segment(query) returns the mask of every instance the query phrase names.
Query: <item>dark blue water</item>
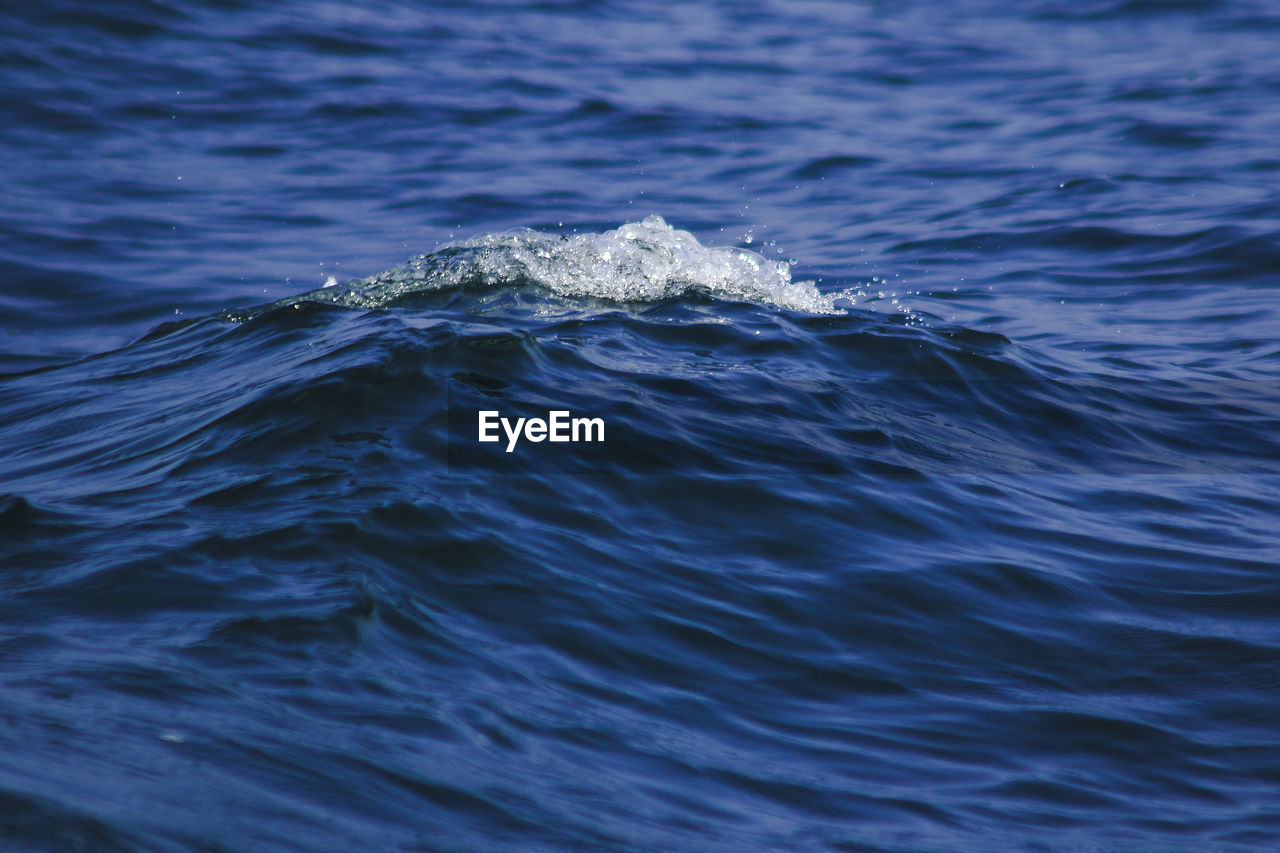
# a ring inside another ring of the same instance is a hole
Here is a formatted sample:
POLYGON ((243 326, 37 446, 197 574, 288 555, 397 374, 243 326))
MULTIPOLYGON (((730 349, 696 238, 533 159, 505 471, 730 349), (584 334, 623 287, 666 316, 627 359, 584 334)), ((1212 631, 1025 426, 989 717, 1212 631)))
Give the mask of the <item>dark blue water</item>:
POLYGON ((0 848, 25 851, 670 850, 1258 850, 1280 848, 1280 8, 1262 0, 1106 0, 1007 2, 338 2, 53 2, 0 9, 0 848), (529 418, 562 409, 604 421, 604 443, 479 443, 479 411, 529 418))

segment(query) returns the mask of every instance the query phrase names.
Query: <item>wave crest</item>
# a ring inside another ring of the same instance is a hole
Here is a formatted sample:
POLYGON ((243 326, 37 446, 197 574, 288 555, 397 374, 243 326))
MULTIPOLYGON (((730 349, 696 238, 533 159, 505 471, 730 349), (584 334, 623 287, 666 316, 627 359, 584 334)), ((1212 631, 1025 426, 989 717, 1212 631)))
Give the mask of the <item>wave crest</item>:
POLYGON ((448 244, 437 251, 416 256, 402 265, 373 276, 291 298, 284 302, 315 301, 370 308, 386 307, 412 294, 468 285, 499 286, 530 283, 565 297, 591 297, 623 302, 651 302, 699 291, 721 298, 764 303, 808 313, 837 313, 834 296, 822 294, 813 281, 792 281, 788 264, 772 261, 745 249, 703 246, 690 232, 671 227, 662 217, 653 215, 610 231, 568 235, 523 230, 479 237, 448 244))

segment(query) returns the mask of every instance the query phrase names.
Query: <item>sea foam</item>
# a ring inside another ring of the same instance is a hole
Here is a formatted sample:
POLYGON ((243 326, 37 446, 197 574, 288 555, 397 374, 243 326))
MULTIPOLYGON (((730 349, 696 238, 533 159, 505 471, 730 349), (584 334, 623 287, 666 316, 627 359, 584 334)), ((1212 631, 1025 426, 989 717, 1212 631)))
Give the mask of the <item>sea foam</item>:
POLYGON ((567 297, 591 297, 623 302, 650 302, 696 292, 726 299, 761 303, 809 313, 838 313, 834 296, 821 293, 813 281, 793 281, 789 266, 741 248, 704 246, 689 232, 672 227, 662 217, 654 215, 603 233, 556 234, 524 229, 453 242, 379 274, 307 293, 278 304, 312 301, 372 308, 387 307, 413 294, 463 286, 533 285, 567 297))

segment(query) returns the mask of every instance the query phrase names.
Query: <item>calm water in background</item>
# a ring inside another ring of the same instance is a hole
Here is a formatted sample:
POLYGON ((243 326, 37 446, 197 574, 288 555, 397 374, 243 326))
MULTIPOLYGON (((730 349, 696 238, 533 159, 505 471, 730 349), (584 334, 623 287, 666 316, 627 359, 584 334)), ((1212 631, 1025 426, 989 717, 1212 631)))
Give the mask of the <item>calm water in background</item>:
POLYGON ((908 2, 179 3, 157 1, 5 5, 0 17, 0 832, 5 850, 1255 850, 1280 844, 1280 9, 1259 0, 908 2), (526 445, 507 455, 471 441, 479 408, 529 415, 560 407, 606 419, 604 447, 526 445))

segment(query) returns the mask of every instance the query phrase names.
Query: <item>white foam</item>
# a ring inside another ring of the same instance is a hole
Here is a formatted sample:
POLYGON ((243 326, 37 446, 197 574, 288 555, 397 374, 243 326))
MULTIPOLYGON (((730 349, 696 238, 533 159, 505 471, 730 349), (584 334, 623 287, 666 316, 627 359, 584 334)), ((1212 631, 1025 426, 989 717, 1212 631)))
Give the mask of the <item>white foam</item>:
POLYGON ((639 222, 626 224, 607 232, 567 235, 542 233, 526 229, 451 243, 434 252, 420 255, 399 267, 340 288, 321 289, 303 298, 369 307, 384 305, 409 294, 469 284, 496 286, 530 283, 566 297, 593 297, 625 302, 650 302, 698 291, 722 298, 771 304, 808 313, 840 313, 834 297, 820 293, 813 281, 792 281, 788 265, 740 248, 717 248, 702 245, 691 233, 674 228, 659 216, 650 216, 639 222))

